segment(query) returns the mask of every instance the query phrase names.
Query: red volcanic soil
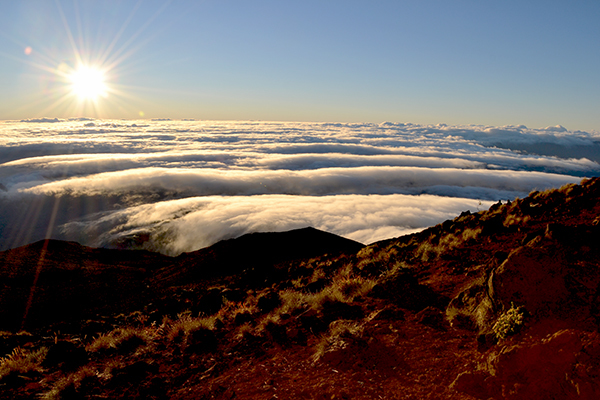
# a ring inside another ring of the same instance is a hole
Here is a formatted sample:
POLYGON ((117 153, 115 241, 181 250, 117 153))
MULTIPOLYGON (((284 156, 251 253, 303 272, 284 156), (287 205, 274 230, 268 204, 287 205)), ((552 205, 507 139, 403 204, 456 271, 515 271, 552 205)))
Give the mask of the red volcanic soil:
MULTIPOLYGON (((322 358, 315 360, 315 348, 324 339, 319 336, 311 336, 304 345, 292 344, 263 343, 253 344, 256 348, 250 350, 253 355, 231 353, 228 357, 216 359, 208 369, 191 376, 184 382, 182 388, 173 394, 173 398, 185 399, 189 398, 224 399, 242 398, 257 399, 401 399, 429 398, 450 399, 469 399, 473 398, 450 387, 458 372, 474 365, 478 356, 476 336, 467 331, 449 331, 444 327, 433 327, 422 324, 419 315, 408 311, 403 318, 380 318, 376 315, 362 326, 364 330, 360 335, 337 338, 322 358)), ((373 307, 380 307, 374 302, 373 307)))

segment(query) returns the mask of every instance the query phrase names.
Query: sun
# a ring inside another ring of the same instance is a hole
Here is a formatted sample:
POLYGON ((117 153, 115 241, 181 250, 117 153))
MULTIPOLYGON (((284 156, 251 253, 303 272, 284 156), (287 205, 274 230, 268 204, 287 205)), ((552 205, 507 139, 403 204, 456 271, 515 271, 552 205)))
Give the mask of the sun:
POLYGON ((71 92, 81 100, 90 100, 94 101, 101 97, 105 97, 107 94, 107 86, 105 82, 105 74, 101 69, 91 66, 81 65, 69 75, 69 79, 71 86, 71 92))

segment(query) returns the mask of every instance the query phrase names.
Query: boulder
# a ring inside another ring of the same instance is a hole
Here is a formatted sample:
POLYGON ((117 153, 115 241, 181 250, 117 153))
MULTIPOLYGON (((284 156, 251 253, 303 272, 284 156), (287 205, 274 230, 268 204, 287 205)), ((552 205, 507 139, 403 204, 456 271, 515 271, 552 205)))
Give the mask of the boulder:
POLYGON ((509 309, 512 303, 524 306, 527 311, 532 314, 551 311, 565 302, 570 295, 565 285, 565 279, 567 262, 561 255, 553 251, 549 252, 547 249, 528 245, 515 249, 508 257, 491 275, 489 281, 489 287, 494 299, 501 304, 503 309, 509 309))
POLYGON ((489 298, 486 285, 479 280, 472 284, 461 292, 451 300, 446 309, 446 317, 448 321, 453 328, 461 329, 476 330, 483 333, 488 332, 495 315, 492 300, 489 298))
POLYGON ((458 375, 452 385, 454 389, 480 399, 595 399, 600 398, 600 381, 597 367, 600 361, 600 336, 597 332, 591 333, 570 329, 566 329, 541 337, 531 337, 526 340, 516 341, 508 341, 488 353, 487 357, 477 370, 464 372, 458 375))

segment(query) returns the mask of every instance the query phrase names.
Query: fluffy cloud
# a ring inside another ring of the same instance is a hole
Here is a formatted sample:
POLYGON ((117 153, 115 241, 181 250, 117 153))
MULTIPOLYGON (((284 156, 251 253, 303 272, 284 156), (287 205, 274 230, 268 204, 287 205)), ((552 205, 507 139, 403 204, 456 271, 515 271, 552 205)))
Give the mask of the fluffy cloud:
POLYGON ((417 231, 453 217, 466 210, 474 211, 489 207, 491 201, 481 202, 476 200, 425 195, 418 196, 396 195, 349 195, 327 196, 262 195, 258 196, 217 196, 197 197, 147 204, 116 211, 98 214, 84 220, 67 223, 60 228, 66 237, 94 238, 88 244, 95 246, 117 246, 125 244, 129 247, 142 248, 175 255, 210 245, 220 240, 239 236, 251 232, 283 231, 309 226, 338 234, 364 243, 368 243, 417 231))
POLYGON ((188 251, 252 231, 285 230, 310 225, 367 243, 421 229, 469 209, 473 211, 494 201, 523 197, 532 190, 552 188, 600 174, 600 135, 596 132, 571 132, 561 126, 548 128, 424 125, 394 123, 371 124, 190 121, 113 121, 82 119, 62 120, 47 118, 2 123, 0 130, 0 250, 49 236, 78 241, 91 245, 117 245, 148 248, 171 254, 188 251))
POLYGON ((20 122, 27 123, 55 123, 64 121, 57 118, 35 118, 33 119, 25 119, 20 121, 20 122))
MULTIPOLYGON (((576 177, 571 176, 527 171, 483 170, 447 168, 382 167, 326 168, 299 171, 285 170, 227 170, 203 168, 195 169, 151 167, 104 173, 46 183, 28 182, 16 187, 18 191, 23 193, 59 195, 65 193, 76 196, 108 195, 113 196, 138 192, 168 192, 178 196, 198 196, 227 195, 231 196, 281 193, 293 195, 317 196, 352 193, 361 194, 391 194, 395 193, 448 195, 445 188, 451 188, 451 196, 455 196, 463 190, 469 192, 478 187, 492 193, 496 190, 500 193, 510 192, 512 197, 525 194, 534 189, 545 189, 579 181, 576 177)), ((497 194, 492 194, 490 200, 503 198, 497 194)))

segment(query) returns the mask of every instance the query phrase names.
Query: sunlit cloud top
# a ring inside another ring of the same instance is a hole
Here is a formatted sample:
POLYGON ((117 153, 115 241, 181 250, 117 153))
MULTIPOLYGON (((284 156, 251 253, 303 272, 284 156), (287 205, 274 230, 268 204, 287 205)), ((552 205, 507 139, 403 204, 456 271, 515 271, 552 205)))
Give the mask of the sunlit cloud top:
POLYGON ((118 120, 42 118, 3 122, 0 126, 0 216, 4 249, 44 237, 57 237, 95 246, 142 248, 175 254, 207 246, 217 241, 255 231, 283 230, 312 226, 367 243, 419 230, 468 210, 477 211, 497 202, 526 196, 531 190, 545 190, 600 174, 600 134, 570 130, 557 126, 534 130, 523 126, 459 126, 392 123, 371 124, 141 120, 118 120))
POLYGON ((465 211, 479 208, 600 174, 600 76, 597 72, 600 2, 516 2, 464 4, 444 1, 323 2, 147 0, 115 2, 73 0, 4 2, 0 20, 0 250, 47 237, 75 240, 88 245, 147 249, 175 255, 252 231, 284 230, 310 225, 366 243, 415 231, 465 211))

